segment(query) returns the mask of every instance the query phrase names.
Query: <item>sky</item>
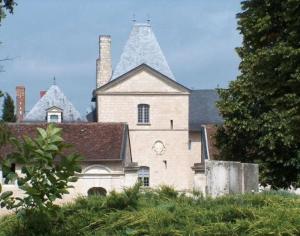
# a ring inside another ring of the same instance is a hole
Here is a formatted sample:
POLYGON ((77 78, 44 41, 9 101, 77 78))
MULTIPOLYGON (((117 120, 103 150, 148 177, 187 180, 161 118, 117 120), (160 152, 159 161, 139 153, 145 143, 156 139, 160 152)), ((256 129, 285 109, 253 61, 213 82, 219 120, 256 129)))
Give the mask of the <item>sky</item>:
POLYGON ((39 98, 39 91, 48 89, 53 83, 53 77, 56 76, 56 83, 80 112, 84 116, 91 106, 91 95, 95 85, 96 58, 98 57, 98 36, 102 34, 111 35, 112 39, 112 54, 113 68, 117 63, 132 27, 133 14, 137 22, 146 22, 149 18, 153 30, 177 82, 192 89, 212 89, 218 87, 227 87, 229 82, 235 79, 238 73, 239 58, 234 49, 241 45, 242 38, 237 30, 236 15, 240 10, 240 0, 151 0, 42 0, 16 0, 18 4, 13 15, 8 15, 0 27, 0 59, 8 57, 13 59, 1 63, 5 71, 0 74, 0 90, 8 92, 15 98, 15 86, 20 85, 26 86, 26 111, 30 110, 39 98))

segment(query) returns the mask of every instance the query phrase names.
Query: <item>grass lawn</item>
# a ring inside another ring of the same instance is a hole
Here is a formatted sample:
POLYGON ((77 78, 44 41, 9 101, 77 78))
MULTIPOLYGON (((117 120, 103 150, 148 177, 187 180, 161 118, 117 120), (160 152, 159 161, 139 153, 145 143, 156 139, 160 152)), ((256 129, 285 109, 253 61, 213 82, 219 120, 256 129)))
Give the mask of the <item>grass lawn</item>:
MULTIPOLYGON (((266 192, 257 194, 225 196, 214 199, 202 197, 196 194, 189 196, 185 196, 176 192, 168 187, 163 187, 159 190, 153 190, 142 193, 136 187, 121 193, 112 193, 106 197, 98 197, 78 198, 75 203, 62 207, 55 218, 46 220, 42 219, 35 219, 35 225, 51 225, 47 235, 167 235, 300 235, 300 197, 283 192, 266 192)), ((40 235, 18 223, 14 215, 0 219, 0 235, 40 235)))

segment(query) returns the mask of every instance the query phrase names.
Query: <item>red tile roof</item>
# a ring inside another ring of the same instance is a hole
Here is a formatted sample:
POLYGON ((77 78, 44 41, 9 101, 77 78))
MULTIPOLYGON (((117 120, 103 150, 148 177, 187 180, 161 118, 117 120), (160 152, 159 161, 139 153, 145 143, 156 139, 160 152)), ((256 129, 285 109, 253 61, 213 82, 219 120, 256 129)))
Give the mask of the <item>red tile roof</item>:
MULTIPOLYGON (((106 161, 118 161, 122 160, 125 146, 124 137, 127 138, 127 125, 124 123, 64 123, 56 125, 62 129, 62 136, 66 143, 74 145, 69 151, 75 151, 83 156, 85 162, 106 161)), ((45 128, 49 124, 43 123, 10 123, 8 126, 13 135, 18 138, 21 138, 25 135, 31 137, 35 137, 37 133, 36 128, 38 127, 45 128)), ((7 146, 0 149, 0 156, 4 156, 12 150, 7 146)))

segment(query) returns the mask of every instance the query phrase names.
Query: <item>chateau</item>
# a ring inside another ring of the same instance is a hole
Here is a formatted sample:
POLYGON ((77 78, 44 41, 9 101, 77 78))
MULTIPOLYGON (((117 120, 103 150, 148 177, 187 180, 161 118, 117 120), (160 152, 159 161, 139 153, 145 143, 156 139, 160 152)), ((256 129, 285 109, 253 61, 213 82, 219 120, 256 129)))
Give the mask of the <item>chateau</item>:
MULTIPOLYGON (((95 104, 95 109, 87 116, 87 120, 83 118, 57 85, 52 85, 46 93, 42 93, 39 102, 25 115, 25 88, 17 86, 17 114, 19 123, 10 125, 14 134, 20 138, 25 134, 33 136, 36 127, 45 127, 48 122, 55 122, 63 129, 64 139, 68 142, 73 144, 75 149, 86 158, 82 164, 83 170, 77 183, 68 198, 80 195, 87 195, 89 191, 97 189, 105 193, 114 189, 119 190, 132 185, 139 180, 146 187, 156 187, 163 184, 170 185, 181 191, 190 191, 194 189, 205 191, 206 183, 204 168, 204 160, 212 158, 215 151, 213 147, 211 138, 215 125, 223 122, 214 103, 219 99, 215 90, 192 90, 177 82, 175 77, 171 70, 149 23, 134 23, 133 27, 116 67, 112 71, 111 44, 111 36, 102 34, 99 38, 99 57, 96 61, 96 85, 92 95, 92 100, 95 104)), ((4 185, 5 188, 13 188, 12 185, 4 185)), ((1 156, 5 156, 6 151, 2 151, 1 156)), ((15 171, 20 171, 18 166, 15 171)))
POLYGON ((142 173, 141 178, 148 177, 144 181, 144 185, 157 186, 163 184, 171 185, 180 190, 194 189, 196 164, 201 162, 201 127, 206 123, 222 122, 214 106, 215 99, 207 101, 208 97, 202 99, 205 95, 214 97, 215 91, 193 91, 176 82, 175 78, 169 66, 149 24, 135 23, 133 27, 115 70, 112 72, 110 47, 111 41, 110 36, 100 36, 100 50, 97 62, 97 71, 96 88, 93 93, 93 99, 96 103, 96 112, 97 122, 124 122, 128 124, 133 162, 137 162, 142 173), (199 103, 208 103, 206 109, 199 110, 199 103))

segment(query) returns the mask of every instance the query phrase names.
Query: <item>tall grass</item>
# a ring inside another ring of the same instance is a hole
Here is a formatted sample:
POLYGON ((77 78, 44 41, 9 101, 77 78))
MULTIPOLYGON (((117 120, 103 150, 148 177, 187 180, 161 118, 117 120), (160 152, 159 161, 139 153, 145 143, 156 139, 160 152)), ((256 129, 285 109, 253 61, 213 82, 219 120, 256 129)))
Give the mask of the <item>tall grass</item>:
MULTIPOLYGON (((113 192, 106 197, 97 197, 79 198, 72 204, 63 207, 61 216, 54 225, 48 235, 167 235, 290 235, 300 235, 300 196, 279 192, 265 192, 257 194, 224 196, 215 199, 202 197, 197 194, 190 196, 179 194, 171 187, 163 186, 156 190, 139 192, 139 185, 119 193, 113 192)), ((0 224, 0 235, 35 235, 34 232, 22 232, 22 225, 18 225, 14 216, 3 218, 0 224)))

